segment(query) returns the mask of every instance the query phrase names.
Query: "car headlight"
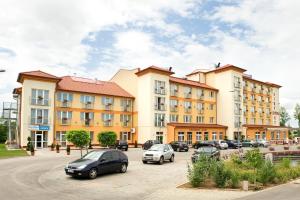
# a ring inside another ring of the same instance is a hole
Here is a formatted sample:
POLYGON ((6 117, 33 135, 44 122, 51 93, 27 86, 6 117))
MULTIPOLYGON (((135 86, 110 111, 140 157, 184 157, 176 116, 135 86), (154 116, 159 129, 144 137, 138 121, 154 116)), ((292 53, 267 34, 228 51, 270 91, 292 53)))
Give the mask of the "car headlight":
POLYGON ((65 167, 65 168, 69 168, 69 164, 68 163, 65 167))
POLYGON ((81 170, 85 168, 87 165, 84 165, 77 167, 77 169, 81 170))

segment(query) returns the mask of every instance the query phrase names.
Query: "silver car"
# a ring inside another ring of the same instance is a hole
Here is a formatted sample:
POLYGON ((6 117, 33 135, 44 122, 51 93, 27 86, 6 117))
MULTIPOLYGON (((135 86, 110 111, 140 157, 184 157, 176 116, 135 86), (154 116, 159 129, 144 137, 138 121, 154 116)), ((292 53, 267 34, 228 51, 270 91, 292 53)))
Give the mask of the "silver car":
POLYGON ((163 165, 164 161, 169 160, 170 162, 174 162, 174 151, 171 146, 172 145, 166 144, 155 144, 148 150, 143 153, 142 162, 145 164, 149 162, 156 162, 163 165))

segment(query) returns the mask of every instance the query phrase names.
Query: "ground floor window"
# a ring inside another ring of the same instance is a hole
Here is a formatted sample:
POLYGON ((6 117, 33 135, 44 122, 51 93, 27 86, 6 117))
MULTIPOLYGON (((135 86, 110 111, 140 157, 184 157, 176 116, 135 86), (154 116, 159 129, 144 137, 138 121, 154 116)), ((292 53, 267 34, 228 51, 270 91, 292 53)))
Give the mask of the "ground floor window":
POLYGON ((256 132, 255 135, 255 139, 258 140, 260 139, 260 132, 256 132))
POLYGON ((264 131, 262 134, 262 139, 265 140, 266 140, 266 133, 264 131))
POLYGON ((47 148, 48 142, 48 131, 31 131, 31 135, 32 143, 33 144, 35 148, 47 148))
POLYGON ((275 139, 274 132, 271 132, 271 140, 274 140, 275 139))
POLYGON ((196 132, 196 141, 201 141, 202 139, 202 133, 200 132, 196 132))
POLYGON ((178 132, 178 141, 184 141, 184 132, 178 132))
POLYGON ((283 132, 284 136, 283 135, 283 139, 286 139, 287 138, 286 133, 287 132, 283 132))
POLYGON ((124 140, 125 141, 130 140, 131 136, 131 133, 129 132, 120 132, 120 140, 124 140))
POLYGON ((280 138, 280 131, 277 131, 276 138, 278 141, 280 138))
POLYGON ((219 135, 219 140, 223 140, 223 132, 220 132, 219 135))
POLYGON ((192 144, 192 132, 187 132, 187 144, 190 145, 192 144))
POLYGON ((216 132, 212 132, 212 140, 217 140, 217 133, 216 132))
POLYGON ((66 131, 56 131, 55 140, 57 143, 63 147, 67 146, 66 145, 66 131))
POLYGON ((156 140, 161 141, 159 142, 163 143, 163 132, 156 132, 156 140))
POLYGON ((204 134, 204 140, 209 140, 209 134, 210 133, 206 132, 204 134))
POLYGON ((93 142, 94 138, 94 131, 90 131, 90 138, 91 144, 93 142))

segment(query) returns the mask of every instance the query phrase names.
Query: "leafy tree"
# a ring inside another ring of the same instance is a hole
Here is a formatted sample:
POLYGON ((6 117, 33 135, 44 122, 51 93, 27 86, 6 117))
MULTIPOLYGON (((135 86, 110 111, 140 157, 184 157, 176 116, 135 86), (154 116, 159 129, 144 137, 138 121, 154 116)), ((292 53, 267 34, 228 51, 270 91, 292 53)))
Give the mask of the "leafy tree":
POLYGON ((264 163, 264 159, 258 148, 255 149, 247 151, 245 155, 245 159, 247 163, 247 165, 251 167, 254 171, 255 173, 254 182, 256 185, 256 178, 257 180, 256 173, 257 175, 257 170, 261 168, 261 167, 264 163))
POLYGON ((87 150, 87 145, 89 144, 90 140, 90 136, 88 132, 84 130, 70 130, 72 131, 68 131, 66 137, 68 141, 73 143, 75 146, 80 148, 81 154, 81 159, 82 157, 82 151, 83 147, 86 147, 87 150))
POLYGON ((104 132, 100 132, 97 136, 97 138, 99 142, 102 146, 106 146, 107 147, 115 144, 117 137, 116 133, 112 131, 108 131, 104 132))
POLYGON ((286 124, 290 119, 290 117, 285 107, 280 107, 280 126, 286 126, 286 124))
POLYGON ((296 104, 294 113, 294 117, 298 122, 298 126, 300 129, 300 105, 298 104, 296 104))
POLYGON ((2 124, 0 124, 0 143, 5 143, 7 139, 7 135, 8 129, 6 125, 2 124))

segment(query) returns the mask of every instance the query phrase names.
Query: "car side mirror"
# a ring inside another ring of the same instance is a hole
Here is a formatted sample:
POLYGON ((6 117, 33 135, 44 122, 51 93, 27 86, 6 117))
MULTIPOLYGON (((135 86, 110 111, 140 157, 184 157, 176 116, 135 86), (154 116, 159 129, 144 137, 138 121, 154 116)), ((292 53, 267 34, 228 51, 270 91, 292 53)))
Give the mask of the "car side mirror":
POLYGON ((107 160, 105 158, 101 158, 100 161, 101 162, 103 162, 107 160))

